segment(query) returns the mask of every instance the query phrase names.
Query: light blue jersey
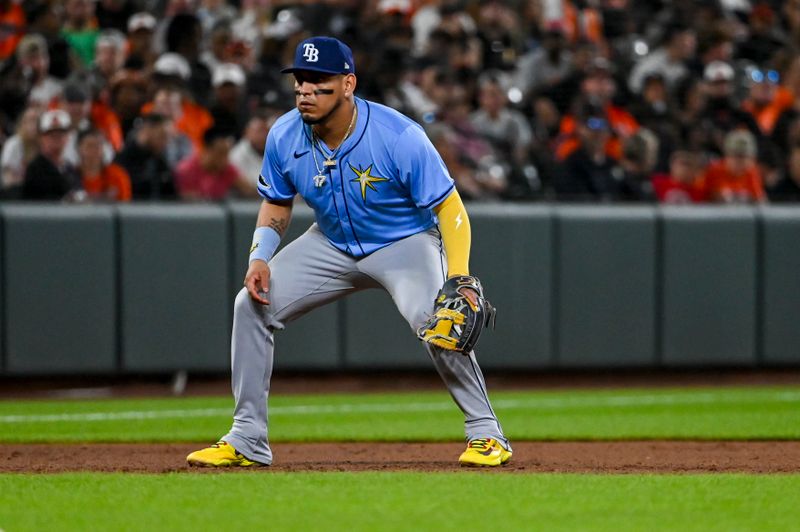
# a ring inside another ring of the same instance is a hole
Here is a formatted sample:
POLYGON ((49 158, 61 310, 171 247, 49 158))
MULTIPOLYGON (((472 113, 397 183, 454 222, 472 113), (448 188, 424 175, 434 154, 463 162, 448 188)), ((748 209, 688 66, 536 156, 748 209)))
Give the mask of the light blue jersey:
POLYGON ((453 190, 454 184, 441 158, 419 125, 399 112, 382 105, 356 98, 358 114, 354 130, 337 152, 335 166, 324 167, 324 161, 331 153, 323 142, 319 141, 313 146, 310 126, 306 125, 296 109, 282 116, 270 130, 257 189, 266 200, 289 200, 299 193, 314 211, 321 231, 336 248, 357 258, 363 257, 394 242, 430 228, 436 223, 431 209, 443 201, 453 190), (316 150, 316 164, 311 150, 316 150), (321 174, 325 179, 314 178, 321 174))

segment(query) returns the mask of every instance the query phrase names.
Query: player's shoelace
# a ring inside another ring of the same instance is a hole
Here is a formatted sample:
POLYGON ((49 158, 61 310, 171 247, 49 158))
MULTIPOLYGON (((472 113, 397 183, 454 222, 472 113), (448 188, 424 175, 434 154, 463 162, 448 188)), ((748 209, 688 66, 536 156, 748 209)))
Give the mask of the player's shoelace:
POLYGON ((476 439, 470 441, 468 445, 468 449, 475 449, 483 451, 490 449, 491 447, 490 443, 491 439, 480 438, 476 439))

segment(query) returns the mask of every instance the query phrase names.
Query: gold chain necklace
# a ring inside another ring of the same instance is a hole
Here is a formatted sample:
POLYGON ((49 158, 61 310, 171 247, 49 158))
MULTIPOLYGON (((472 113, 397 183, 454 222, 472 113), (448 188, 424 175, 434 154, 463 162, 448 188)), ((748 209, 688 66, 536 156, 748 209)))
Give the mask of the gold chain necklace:
MULTIPOLYGON (((325 156, 325 160, 322 167, 327 168, 336 166, 337 162, 335 158, 346 140, 350 135, 356 121, 357 111, 357 106, 354 105, 354 108, 350 123, 341 141, 336 148, 329 156, 325 156)), ((315 150, 319 149, 322 154, 319 138, 312 127, 312 155, 317 172, 313 179, 316 187, 319 188, 323 186, 326 180, 326 176, 323 172, 318 163, 315 150)))

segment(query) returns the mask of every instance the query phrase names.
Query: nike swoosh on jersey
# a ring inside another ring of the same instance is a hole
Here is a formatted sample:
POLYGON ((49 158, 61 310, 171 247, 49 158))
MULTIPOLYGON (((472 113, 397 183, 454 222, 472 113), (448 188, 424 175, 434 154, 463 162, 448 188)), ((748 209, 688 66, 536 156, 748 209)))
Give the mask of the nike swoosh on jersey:
POLYGON ((309 152, 309 150, 308 150, 301 152, 295 151, 294 154, 294 158, 297 159, 303 156, 309 152))
POLYGON ((259 175, 258 180, 259 182, 264 188, 269 189, 271 188, 270 184, 266 182, 262 175, 259 175))

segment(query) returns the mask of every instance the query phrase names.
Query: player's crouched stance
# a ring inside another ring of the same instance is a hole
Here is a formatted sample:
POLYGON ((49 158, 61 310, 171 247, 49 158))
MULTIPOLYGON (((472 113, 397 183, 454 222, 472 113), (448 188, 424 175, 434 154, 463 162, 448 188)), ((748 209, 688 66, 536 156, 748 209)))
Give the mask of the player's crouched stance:
POLYGON ((298 44, 293 66, 283 71, 295 76, 296 109, 279 118, 269 133, 257 189, 264 198, 258 216, 244 288, 236 297, 232 336, 232 387, 236 404, 232 429, 213 446, 189 454, 189 465, 215 467, 270 465, 273 459, 267 436, 268 393, 273 363, 274 331, 315 308, 365 288, 386 289, 409 325, 415 330, 458 407, 464 412, 467 448, 458 459, 461 464, 472 466, 498 466, 510 460, 512 451, 488 399, 485 382, 472 349, 484 327, 494 320, 494 308, 485 300, 479 280, 469 274, 470 226, 467 213, 443 162, 419 125, 390 108, 355 97, 356 79, 352 52, 344 43, 329 37, 313 37, 298 44), (275 254, 291 218, 293 199, 299 193, 315 212, 316 223, 298 238, 275 254))

